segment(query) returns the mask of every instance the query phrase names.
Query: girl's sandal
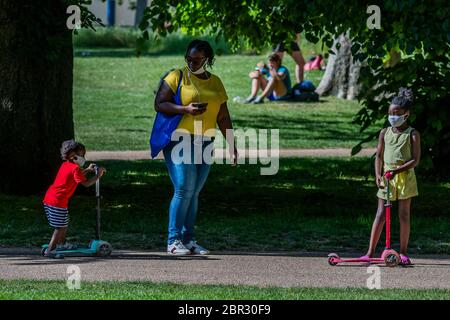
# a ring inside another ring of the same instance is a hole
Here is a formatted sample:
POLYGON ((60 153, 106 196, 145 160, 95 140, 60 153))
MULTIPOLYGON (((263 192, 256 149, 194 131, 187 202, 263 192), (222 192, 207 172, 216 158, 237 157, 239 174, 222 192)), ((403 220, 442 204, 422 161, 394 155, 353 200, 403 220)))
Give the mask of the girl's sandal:
POLYGON ((359 257, 359 260, 361 260, 361 262, 370 262, 370 257, 368 255, 364 255, 364 256, 359 257))
POLYGON ((400 254, 400 260, 401 260, 399 264, 399 265, 404 266, 411 266, 412 264, 410 259, 406 255, 400 254))

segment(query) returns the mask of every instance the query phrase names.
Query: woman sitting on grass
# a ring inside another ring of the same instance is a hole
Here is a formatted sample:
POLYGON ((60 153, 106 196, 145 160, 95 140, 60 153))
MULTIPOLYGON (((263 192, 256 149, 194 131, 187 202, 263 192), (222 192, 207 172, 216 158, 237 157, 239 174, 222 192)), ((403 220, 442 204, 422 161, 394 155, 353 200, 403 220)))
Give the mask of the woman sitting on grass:
POLYGON ((259 64, 254 72, 250 72, 249 76, 252 80, 251 95, 246 99, 245 103, 251 103, 258 104, 263 103, 266 96, 270 101, 285 100, 290 99, 291 85, 290 75, 288 69, 281 64, 281 58, 276 53, 269 55, 269 68, 265 67, 265 65, 259 64), (257 96, 259 89, 262 90, 261 96, 257 96))

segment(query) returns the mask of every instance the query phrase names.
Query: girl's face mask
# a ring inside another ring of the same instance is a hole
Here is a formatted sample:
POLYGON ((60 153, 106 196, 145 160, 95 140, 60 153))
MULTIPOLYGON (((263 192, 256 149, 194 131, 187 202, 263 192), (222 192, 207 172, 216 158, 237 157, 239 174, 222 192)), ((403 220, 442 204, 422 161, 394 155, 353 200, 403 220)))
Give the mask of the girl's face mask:
POLYGON ((388 116, 388 120, 391 125, 391 126, 395 127, 399 127, 404 124, 408 116, 408 114, 403 114, 405 115, 390 115, 388 116))

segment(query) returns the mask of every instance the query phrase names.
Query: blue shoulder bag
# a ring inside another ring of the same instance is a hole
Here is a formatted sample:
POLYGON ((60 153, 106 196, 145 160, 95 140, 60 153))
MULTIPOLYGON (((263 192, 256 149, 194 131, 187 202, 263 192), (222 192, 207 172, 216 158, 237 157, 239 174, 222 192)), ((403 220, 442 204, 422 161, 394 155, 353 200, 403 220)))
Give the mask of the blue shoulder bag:
MULTIPOLYGON (((183 114, 168 115, 161 112, 157 112, 157 114, 153 126, 150 138, 151 157, 155 158, 159 153, 162 150, 171 142, 171 138, 172 134, 176 129, 182 118, 183 114)), ((180 69, 180 78, 177 89, 174 99, 177 105, 181 105, 181 94, 180 94, 183 75, 182 71, 180 69)))

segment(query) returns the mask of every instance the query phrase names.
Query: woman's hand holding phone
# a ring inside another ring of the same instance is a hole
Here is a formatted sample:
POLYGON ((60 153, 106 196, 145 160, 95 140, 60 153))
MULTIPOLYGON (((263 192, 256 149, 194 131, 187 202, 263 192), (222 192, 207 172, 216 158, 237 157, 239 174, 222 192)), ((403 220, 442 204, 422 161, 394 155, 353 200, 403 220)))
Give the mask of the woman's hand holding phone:
POLYGON ((206 110, 207 103, 191 103, 185 107, 188 114, 195 115, 193 116, 203 114, 206 110))

